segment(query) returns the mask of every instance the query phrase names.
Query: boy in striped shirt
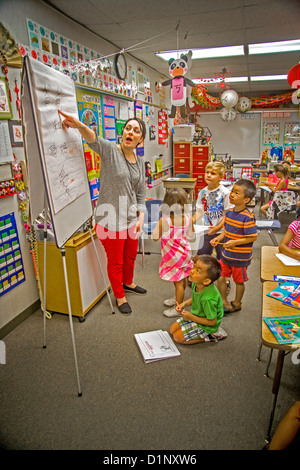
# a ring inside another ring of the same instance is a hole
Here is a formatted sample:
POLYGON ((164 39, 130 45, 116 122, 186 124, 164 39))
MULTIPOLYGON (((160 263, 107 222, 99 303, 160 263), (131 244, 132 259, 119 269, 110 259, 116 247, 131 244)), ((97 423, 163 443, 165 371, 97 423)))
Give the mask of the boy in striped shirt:
POLYGON ((224 226, 224 231, 210 242, 215 247, 219 242, 223 247, 220 261, 222 268, 222 273, 218 283, 219 290, 222 297, 223 303, 224 313, 228 313, 241 310, 242 300, 245 289, 245 283, 248 279, 247 274, 247 267, 251 264, 253 242, 258 238, 257 229, 254 215, 246 206, 252 199, 255 196, 256 190, 254 183, 246 179, 240 179, 234 184, 229 197, 230 203, 235 206, 228 210, 225 215, 224 226), (236 292, 234 301, 228 302, 226 291, 226 279, 232 276, 236 286, 236 292))

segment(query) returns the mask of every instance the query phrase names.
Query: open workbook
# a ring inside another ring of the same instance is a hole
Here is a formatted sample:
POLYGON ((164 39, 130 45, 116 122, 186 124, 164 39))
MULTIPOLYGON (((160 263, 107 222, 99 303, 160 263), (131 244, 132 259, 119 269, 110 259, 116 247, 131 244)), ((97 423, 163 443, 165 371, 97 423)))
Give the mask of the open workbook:
POLYGON ((136 334, 134 335, 143 356, 145 363, 148 363, 178 356, 180 355, 180 353, 175 345, 168 332, 160 330, 155 331, 147 332, 136 334))

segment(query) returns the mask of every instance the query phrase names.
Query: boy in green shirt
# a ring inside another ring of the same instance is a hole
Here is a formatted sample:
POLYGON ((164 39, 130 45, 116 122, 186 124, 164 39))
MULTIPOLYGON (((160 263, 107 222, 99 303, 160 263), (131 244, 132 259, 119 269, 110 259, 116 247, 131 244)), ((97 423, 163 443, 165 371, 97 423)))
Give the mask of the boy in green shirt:
POLYGON ((210 255, 199 255, 189 275, 189 279, 192 283, 192 297, 178 305, 175 309, 181 313, 182 317, 170 326, 170 332, 173 336, 174 341, 181 344, 193 344, 201 342, 216 341, 227 337, 227 333, 220 327, 221 320, 224 314, 222 298, 217 288, 213 283, 221 276, 221 266, 218 260, 214 257, 210 255), (191 311, 182 310, 187 306, 191 306, 191 311))

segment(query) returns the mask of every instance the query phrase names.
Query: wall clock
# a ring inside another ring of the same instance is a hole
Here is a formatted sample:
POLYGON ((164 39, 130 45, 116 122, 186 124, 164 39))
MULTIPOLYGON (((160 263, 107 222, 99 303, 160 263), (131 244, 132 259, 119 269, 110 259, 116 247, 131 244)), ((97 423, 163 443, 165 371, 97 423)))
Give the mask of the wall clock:
POLYGON ((118 53, 115 57, 115 63, 116 73, 119 79, 124 80, 126 80, 125 79, 127 75, 127 64, 126 59, 123 53, 118 53))

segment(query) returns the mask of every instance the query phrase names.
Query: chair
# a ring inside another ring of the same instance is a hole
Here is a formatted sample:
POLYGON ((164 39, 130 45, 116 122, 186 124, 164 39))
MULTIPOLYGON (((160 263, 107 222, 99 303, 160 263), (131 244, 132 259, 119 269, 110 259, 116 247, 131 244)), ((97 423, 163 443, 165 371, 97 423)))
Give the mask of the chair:
MULTIPOLYGON (((177 174, 176 173, 175 178, 190 178, 192 177, 188 174, 177 174)), ((193 189, 193 194, 191 195, 191 190, 187 189, 185 189, 186 192, 190 198, 191 200, 191 196, 193 196, 194 198, 194 191, 193 189)))
POLYGON ((279 214, 284 211, 295 210, 296 204, 296 197, 294 191, 276 191, 273 196, 273 200, 267 211, 267 219, 277 219, 279 214))
POLYGON ((281 224, 279 220, 257 219, 259 220, 256 220, 256 225, 258 230, 258 234, 261 230, 267 230, 268 233, 271 239, 274 246, 278 246, 278 244, 274 235, 273 230, 275 229, 279 229, 281 228, 281 224))
POLYGON ((162 254, 160 253, 149 252, 145 253, 144 246, 144 235, 151 235, 159 220, 161 216, 160 207, 163 201, 158 199, 150 200, 145 201, 146 209, 144 216, 144 222, 142 230, 140 239, 141 243, 142 262, 142 266, 145 267, 145 254, 162 254))

